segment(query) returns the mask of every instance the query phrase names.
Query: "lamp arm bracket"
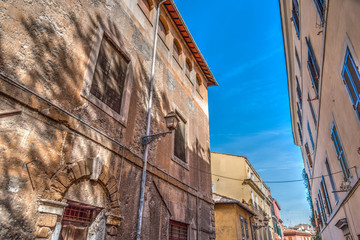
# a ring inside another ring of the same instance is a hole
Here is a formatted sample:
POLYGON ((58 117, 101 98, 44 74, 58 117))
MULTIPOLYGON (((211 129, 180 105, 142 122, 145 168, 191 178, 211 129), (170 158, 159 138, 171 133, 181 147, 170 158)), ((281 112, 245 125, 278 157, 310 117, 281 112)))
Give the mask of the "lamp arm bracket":
POLYGON ((143 144, 144 146, 149 144, 155 140, 161 137, 165 137, 168 134, 173 132, 171 131, 166 131, 168 132, 164 132, 152 135, 147 136, 143 136, 141 139, 142 146, 143 144))

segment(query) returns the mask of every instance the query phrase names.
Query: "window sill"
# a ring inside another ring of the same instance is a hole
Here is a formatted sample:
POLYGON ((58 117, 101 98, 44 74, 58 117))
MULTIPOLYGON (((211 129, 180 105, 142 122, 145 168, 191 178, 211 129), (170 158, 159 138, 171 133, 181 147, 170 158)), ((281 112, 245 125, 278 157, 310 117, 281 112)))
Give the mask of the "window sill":
POLYGON ((178 59, 173 55, 173 58, 178 65, 181 69, 182 71, 183 68, 180 63, 178 59))
POLYGON ((115 119, 116 121, 121 122, 119 123, 125 127, 126 127, 125 121, 124 120, 119 113, 118 113, 112 109, 92 94, 86 95, 88 96, 83 95, 81 96, 91 103, 107 114, 111 117, 115 119))
POLYGON ((161 34, 158 34, 158 36, 162 43, 163 43, 169 52, 170 49, 167 44, 165 40, 159 35, 161 34))
POLYGON ((172 156, 171 159, 173 161, 182 167, 189 171, 189 167, 188 163, 183 161, 175 156, 172 156))
POLYGON ((139 4, 137 4, 141 11, 144 15, 145 17, 153 28, 153 24, 151 20, 150 19, 152 14, 151 13, 152 10, 149 11, 149 13, 145 13, 148 12, 144 10, 142 6, 138 3, 139 4))

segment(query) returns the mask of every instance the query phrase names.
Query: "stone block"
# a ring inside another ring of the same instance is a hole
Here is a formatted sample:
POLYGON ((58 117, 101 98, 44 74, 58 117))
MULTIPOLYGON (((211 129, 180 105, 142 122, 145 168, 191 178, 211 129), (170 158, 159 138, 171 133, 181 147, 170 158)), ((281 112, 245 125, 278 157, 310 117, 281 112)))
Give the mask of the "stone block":
POLYGON ((40 227, 36 232, 36 237, 39 238, 46 238, 50 235, 51 231, 52 230, 48 227, 40 227))
POLYGON ((117 184, 116 179, 112 176, 108 181, 106 184, 107 189, 111 189, 112 188, 117 184))
POLYGON ((118 201, 116 200, 120 198, 118 197, 120 197, 118 193, 114 192, 116 193, 112 193, 110 196, 111 201, 113 202, 114 201, 118 201))
POLYGON ((106 185, 109 179, 110 179, 110 175, 108 169, 105 167, 104 166, 99 177, 100 181, 101 181, 106 185))
POLYGON ((86 176, 86 161, 84 160, 79 162, 78 163, 78 164, 82 178, 84 176, 86 176))
POLYGON ((93 159, 91 158, 87 158, 85 162, 86 162, 86 166, 85 171, 86 169, 85 175, 87 176, 91 174, 92 173, 93 159))
POLYGON ((71 180, 72 176, 70 176, 70 174, 65 170, 63 170, 56 174, 56 177, 57 179, 63 186, 68 187, 70 186, 72 181, 71 180))
POLYGON ((48 227, 54 227, 56 225, 57 217, 56 215, 50 214, 40 214, 37 221, 37 225, 41 227, 45 226, 48 227))
POLYGON ((78 164, 74 164, 72 167, 72 169, 75 179, 78 179, 82 177, 81 171, 79 166, 78 164))
POLYGON ((55 180, 54 180, 51 186, 54 190, 62 194, 64 194, 66 190, 66 189, 59 181, 55 180))
POLYGON ((116 185, 113 186, 113 187, 109 189, 109 194, 112 195, 118 192, 116 191, 118 190, 116 185))

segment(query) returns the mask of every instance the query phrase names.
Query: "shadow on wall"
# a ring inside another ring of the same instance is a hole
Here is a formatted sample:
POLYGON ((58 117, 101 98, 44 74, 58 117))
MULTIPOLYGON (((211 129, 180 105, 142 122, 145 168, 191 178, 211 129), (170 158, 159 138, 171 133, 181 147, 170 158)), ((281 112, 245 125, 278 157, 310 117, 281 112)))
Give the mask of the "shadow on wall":
MULTIPOLYGON (((44 7, 32 8, 18 17, 11 16, 11 11, 5 11, 8 15, 7 25, 0 25, 0 73, 11 79, 20 83, 50 101, 83 119, 120 142, 122 126, 112 118, 104 116, 103 112, 85 101, 80 95, 85 71, 97 28, 101 24, 106 25, 119 42, 124 41, 122 34, 110 18, 106 18, 97 13, 99 5, 94 9, 81 8, 77 12, 65 10, 72 6, 61 6, 57 3, 49 9, 42 11, 44 7), (56 8, 56 13, 52 12, 56 8)), ((61 166, 72 160, 67 159, 75 141, 79 136, 64 129, 61 122, 52 121, 44 117, 46 109, 35 109, 40 113, 38 117, 24 109, 22 116, 16 116, 0 119, 0 184, 1 188, 0 209, 0 238, 9 239, 33 239, 33 232, 36 216, 36 199, 49 187, 49 180, 61 166), (35 190, 33 190, 27 170, 24 166, 24 162, 31 162, 28 166, 35 190)), ((130 117, 135 120, 129 124, 130 134, 135 135, 130 139, 141 153, 140 136, 145 134, 145 128, 146 112, 144 108, 148 96, 149 80, 146 73, 147 66, 143 61, 139 61, 139 74, 134 79, 133 91, 131 101, 136 103, 130 117)), ((170 104, 165 92, 156 92, 154 99, 154 108, 165 113, 170 110, 170 104)), ((4 100, 0 104, 0 110, 8 110, 24 107, 4 97, 4 93, 0 93, 0 98, 4 100)), ((99 147, 94 143, 79 149, 78 155, 95 155, 99 147)), ((0 78, 0 91, 7 89, 0 78)), ((37 102, 35 98, 30 98, 29 106, 37 102)), ((153 125, 153 132, 160 130, 157 125, 153 125)), ((163 64, 159 63, 164 75, 165 68, 163 64)), ((24 99, 20 90, 19 92, 18 99, 24 99)), ((4 9, 13 7, 9 5, 4 9)))

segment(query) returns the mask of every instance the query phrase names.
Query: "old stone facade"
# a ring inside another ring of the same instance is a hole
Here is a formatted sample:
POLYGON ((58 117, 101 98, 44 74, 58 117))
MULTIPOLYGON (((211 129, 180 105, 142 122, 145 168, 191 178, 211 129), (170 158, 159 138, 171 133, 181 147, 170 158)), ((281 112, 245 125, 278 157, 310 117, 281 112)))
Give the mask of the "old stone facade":
POLYGON ((314 214, 314 222, 322 238, 327 240, 360 239, 360 189, 359 167, 360 163, 360 76, 359 72, 360 40, 359 20, 360 2, 349 0, 340 1, 332 0, 280 0, 280 5, 287 71, 292 127, 295 144, 301 148, 306 176, 311 195, 314 214))
MULTIPOLYGON (((0 2, 0 190, 0 239, 135 239, 137 225, 140 187, 144 148, 141 143, 141 137, 145 135, 152 51, 157 1, 145 0, 14 1, 0 2)), ((167 1, 161 6, 159 40, 156 58, 154 99, 151 123, 151 134, 167 131, 164 118, 169 112, 176 112, 180 119, 179 130, 151 143, 148 160, 143 221, 141 239, 171 239, 175 231, 182 231, 185 239, 214 239, 214 220, 211 196, 210 155, 207 87, 217 84, 194 42, 173 2, 167 1)))

